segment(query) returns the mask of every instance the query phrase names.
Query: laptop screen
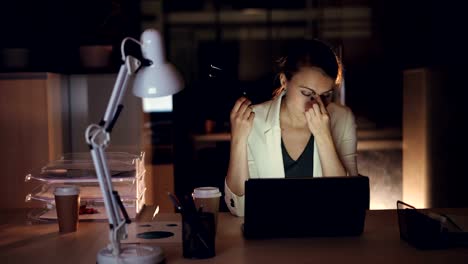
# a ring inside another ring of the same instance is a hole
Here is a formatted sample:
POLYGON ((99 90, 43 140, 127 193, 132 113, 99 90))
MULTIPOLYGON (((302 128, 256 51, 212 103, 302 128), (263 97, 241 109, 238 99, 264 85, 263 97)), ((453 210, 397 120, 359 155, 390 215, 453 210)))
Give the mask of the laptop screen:
POLYGON ((366 211, 369 207, 369 181, 367 177, 361 176, 347 176, 343 177, 297 178, 290 179, 280 178, 249 179, 245 186, 245 203, 244 236, 249 237, 318 236, 351 235, 358 235, 362 233, 366 211))

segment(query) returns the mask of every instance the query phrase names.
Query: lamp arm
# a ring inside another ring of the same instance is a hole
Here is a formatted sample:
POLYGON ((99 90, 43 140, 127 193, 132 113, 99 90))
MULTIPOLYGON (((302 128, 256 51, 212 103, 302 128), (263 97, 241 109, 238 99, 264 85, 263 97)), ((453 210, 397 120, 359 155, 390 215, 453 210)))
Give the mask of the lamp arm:
POLYGON ((141 46, 143 44, 137 40, 131 37, 127 37, 123 39, 121 43, 121 50, 122 60, 125 60, 125 54, 124 50, 126 41, 130 40, 136 43, 141 46))
POLYGON ((127 89, 129 77, 139 69, 140 61, 131 56, 127 56, 124 63, 120 68, 112 93, 107 106, 105 114, 99 125, 93 124, 89 125, 85 133, 86 140, 89 146, 100 188, 104 198, 105 207, 108 218, 110 230, 109 236, 111 244, 108 246, 112 248, 113 255, 118 256, 120 253, 120 240, 127 238, 127 233, 126 224, 131 222, 117 192, 113 190, 113 185, 105 153, 105 151, 110 141, 110 133, 123 107, 122 102, 123 97, 127 89))
POLYGON ((135 74, 138 70, 142 63, 137 59, 131 56, 127 56, 121 66, 113 88, 112 93, 107 106, 106 111, 103 118, 98 125, 104 126, 109 133, 111 132, 113 127, 123 108, 122 101, 126 91, 128 84, 129 76, 135 74))

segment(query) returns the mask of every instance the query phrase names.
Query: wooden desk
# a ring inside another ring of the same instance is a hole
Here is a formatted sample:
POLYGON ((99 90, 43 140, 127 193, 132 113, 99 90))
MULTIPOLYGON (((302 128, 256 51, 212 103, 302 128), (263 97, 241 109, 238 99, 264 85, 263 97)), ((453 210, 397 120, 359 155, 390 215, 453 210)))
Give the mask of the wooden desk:
MULTIPOLYGON (((220 214, 217 239, 216 258, 204 260, 191 260, 182 258, 182 248, 181 243, 166 244, 161 245, 167 257, 167 263, 348 263, 390 263, 394 264, 407 263, 468 263, 468 248, 460 248, 445 250, 421 251, 413 248, 399 239, 396 211, 392 210, 368 211, 364 234, 359 237, 282 239, 246 241, 242 238, 240 228, 243 219, 234 217, 226 213, 220 214)), ((25 225, 25 211, 21 210, 0 212, 0 263, 95 263, 96 253, 107 244, 108 234, 107 224, 103 222, 80 223, 78 232, 59 236, 56 224, 25 225)), ((155 220, 164 221, 177 221, 181 218, 176 214, 162 214, 157 216, 155 220)), ((464 215, 468 215, 468 209, 454 209, 443 212, 464 215)), ((139 221, 151 218, 149 210, 144 212, 139 221)))

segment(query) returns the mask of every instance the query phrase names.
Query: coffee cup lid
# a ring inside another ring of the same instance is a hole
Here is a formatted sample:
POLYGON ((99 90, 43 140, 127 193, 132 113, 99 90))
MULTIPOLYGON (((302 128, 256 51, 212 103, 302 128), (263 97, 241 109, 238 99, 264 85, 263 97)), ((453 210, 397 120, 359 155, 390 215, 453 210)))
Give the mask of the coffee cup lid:
POLYGON ((79 195, 80 191, 79 187, 77 186, 70 185, 67 185, 63 186, 59 186, 55 188, 54 194, 57 195, 79 195))
POLYGON ((200 188, 195 188, 193 194, 192 194, 194 198, 207 198, 220 197, 221 195, 221 193, 217 187, 198 187, 200 188))

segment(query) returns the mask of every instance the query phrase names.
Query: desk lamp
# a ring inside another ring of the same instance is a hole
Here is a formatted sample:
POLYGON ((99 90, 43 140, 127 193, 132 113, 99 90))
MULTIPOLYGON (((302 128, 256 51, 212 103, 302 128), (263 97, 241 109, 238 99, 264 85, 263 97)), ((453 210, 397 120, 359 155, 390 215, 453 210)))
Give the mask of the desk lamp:
POLYGON ((107 247, 100 250, 97 256, 97 262, 101 264, 108 263, 159 263, 165 259, 161 248, 147 245, 129 244, 121 244, 120 240, 128 238, 127 226, 131 221, 119 196, 118 192, 113 189, 112 181, 106 159, 105 151, 110 141, 110 134, 119 115, 123 108, 122 99, 125 93, 130 77, 135 76, 133 88, 133 94, 138 97, 161 97, 175 94, 183 89, 183 80, 175 67, 165 61, 162 38, 159 32, 150 28, 141 34, 141 42, 129 37, 125 38, 121 44, 122 63, 103 118, 99 124, 90 124, 85 133, 87 143, 88 143, 102 194, 103 194, 106 212, 108 217, 110 230, 109 235, 110 243, 107 247), (140 60, 133 56, 125 54, 125 44, 129 39, 141 47, 143 58, 140 60))

